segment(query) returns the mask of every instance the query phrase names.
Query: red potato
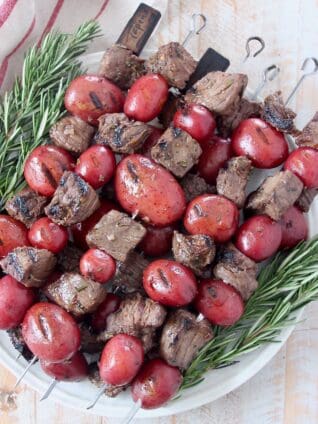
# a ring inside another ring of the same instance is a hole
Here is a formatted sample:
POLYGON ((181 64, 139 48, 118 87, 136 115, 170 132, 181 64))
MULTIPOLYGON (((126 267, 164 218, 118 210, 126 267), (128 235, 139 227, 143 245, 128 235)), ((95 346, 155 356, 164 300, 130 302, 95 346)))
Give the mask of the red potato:
POLYGON ((100 145, 95 145, 90 147, 84 152, 80 156, 78 160, 74 171, 78 174, 95 189, 101 188, 105 184, 110 181, 114 173, 116 165, 116 160, 114 155, 112 151, 107 147, 100 145))
POLYGON ((228 284, 227 284, 221 280, 205 279, 207 280, 202 280, 199 286, 199 292, 195 302, 195 306, 198 311, 214 325, 224 326, 228 326, 232 325, 240 319, 244 312, 244 303, 242 297, 236 289, 228 284))
POLYGON ((64 101, 66 109, 72 114, 91 124, 96 125, 98 124, 98 118, 107 113, 113 113, 122 112, 125 99, 124 93, 114 84, 102 76, 92 75, 81 75, 72 81, 66 91, 64 101))
POLYGON ((71 155, 64 149, 51 145, 44 146, 39 146, 32 151, 25 162, 24 171, 24 177, 31 189, 40 194, 49 197, 53 195, 61 178, 64 171, 69 170, 67 171, 73 170, 74 165, 74 161, 71 155))
POLYGON ((31 245, 28 239, 28 231, 26 227, 20 222, 9 216, 0 214, 0 258, 5 256, 11 251, 17 247, 27 246, 31 245))
POLYGON ((144 351, 142 343, 138 338, 127 334, 118 334, 111 338, 104 347, 99 364, 100 376, 103 381, 108 384, 117 386, 129 384, 137 374, 144 360, 144 351))
POLYGON ((28 236, 31 245, 37 248, 42 249, 46 249, 50 251, 55 254, 60 252, 66 247, 68 240, 68 232, 66 228, 53 223, 50 219, 46 217, 42 217, 33 223, 29 231, 28 236))
POLYGON ((80 331, 73 317, 63 309, 57 305, 45 302, 35 303, 27 312, 22 323, 22 334, 23 338, 31 352, 41 360, 45 360, 51 362, 62 362, 71 358, 78 350, 80 346, 80 331))
POLYGON ((151 256, 161 256, 169 252, 170 248, 171 250, 173 233, 177 226, 168 226, 160 228, 151 226, 146 226, 147 232, 145 236, 140 243, 139 247, 146 255, 151 256))
POLYGON ((305 215, 296 207, 292 205, 285 213, 282 217, 279 222, 282 228, 282 238, 280 248, 291 248, 295 246, 300 242, 307 239, 308 235, 308 224, 305 215))
POLYGON ((182 382, 182 375, 178 368, 169 365, 163 360, 158 358, 149 361, 144 365, 132 384, 132 398, 136 403, 139 399, 141 402, 141 407, 145 409, 152 409, 160 407, 170 400, 177 392, 182 382))
POLYGON ((156 144, 163 133, 164 132, 162 129, 149 125, 150 129, 151 127, 151 132, 148 138, 147 138, 140 151, 140 153, 150 159, 151 159, 151 151, 152 147, 156 144))
POLYGON ((307 188, 318 188, 318 152, 316 149, 309 147, 301 147, 294 150, 288 157, 285 163, 284 168, 285 170, 289 170, 299 177, 303 183, 307 188))
POLYGON ((164 259, 159 259, 148 265, 143 274, 143 285, 145 290, 150 298, 163 304, 168 306, 177 307, 185 306, 193 301, 197 293, 197 281, 192 271, 187 267, 175 261, 164 259))
POLYGON ((88 233, 106 213, 113 209, 118 210, 118 206, 113 203, 109 201, 104 199, 100 199, 100 206, 89 218, 82 222, 72 225, 71 231, 75 244, 84 250, 90 249, 89 248, 86 242, 86 236, 88 233))
POLYGON ((136 80, 130 89, 126 98, 124 106, 124 111, 127 116, 132 119, 144 122, 147 122, 152 120, 158 116, 167 100, 169 87, 165 79, 160 74, 147 74, 136 80))
POLYGON ((46 374, 59 381, 63 381, 76 382, 80 381, 86 378, 88 374, 88 365, 87 361, 85 357, 81 352, 77 352, 68 360, 64 362, 60 363, 54 363, 42 360, 40 360, 40 364, 42 369, 46 374))
POLYGON ((216 128, 216 122, 213 115, 208 109, 201 105, 193 104, 186 104, 176 112, 173 119, 174 126, 180 128, 185 131, 189 133, 191 137, 198 141, 201 145, 201 147, 204 147, 206 142, 210 140, 213 135, 216 128))
POLYGON ((270 257, 278 251, 282 238, 282 230, 281 226, 266 215, 256 215, 246 220, 240 227, 237 233, 236 240, 236 247, 244 254, 256 262, 262 261, 270 257))
POLYGON ((105 252, 98 249, 90 249, 80 258, 80 270, 83 276, 90 278, 99 283, 104 284, 108 282, 114 276, 116 269, 116 263, 114 259, 109 255, 105 252))
POLYGON ((108 316, 119 308, 121 302, 121 298, 111 293, 107 293, 105 300, 101 303, 96 311, 92 315, 91 325, 95 332, 100 332, 106 330, 106 321, 108 316))
POLYGON ((34 289, 27 288, 10 276, 7 275, 0 279, 0 330, 7 330, 18 326, 22 321, 27 311, 36 300, 34 289))
POLYGON ((184 226, 190 234, 204 234, 212 236, 216 242, 223 243, 229 240, 234 234, 238 226, 239 214, 237 206, 231 201, 222 196, 205 194, 197 197, 190 202, 187 208, 184 219, 184 226))
POLYGON ((198 164, 198 171, 201 177, 205 179, 208 184, 215 184, 217 176, 219 171, 224 165, 232 156, 232 152, 231 141, 228 139, 224 139, 214 136, 210 141, 201 146, 203 151, 200 157, 198 164))
POLYGON ((146 222, 159 227, 170 225, 180 219, 185 211, 186 205, 185 195, 181 187, 175 178, 165 169, 151 160, 141 155, 134 154, 126 157, 118 164, 115 175, 115 189, 117 198, 122 207, 128 212, 133 215, 138 215, 146 222))
POLYGON ((232 137, 232 145, 234 152, 237 156, 247 156, 252 162, 253 166, 264 169, 274 168, 282 164, 286 159, 288 155, 288 145, 283 134, 264 121, 258 118, 251 118, 249 119, 243 120, 235 130, 232 137))

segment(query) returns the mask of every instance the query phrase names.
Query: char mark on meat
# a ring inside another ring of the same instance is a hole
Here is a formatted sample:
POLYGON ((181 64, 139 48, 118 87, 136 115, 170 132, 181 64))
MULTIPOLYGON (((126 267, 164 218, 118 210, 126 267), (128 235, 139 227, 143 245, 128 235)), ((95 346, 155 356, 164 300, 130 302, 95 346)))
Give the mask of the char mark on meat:
POLYGON ((186 197, 186 201, 189 202, 193 199, 203 194, 212 193, 216 193, 216 189, 214 186, 207 184, 205 180, 201 177, 199 175, 195 174, 188 173, 181 179, 180 183, 184 191, 186 197))
POLYGON ((282 171, 272 176, 267 177, 255 193, 252 194, 247 204, 247 208, 251 209, 257 212, 257 213, 266 214, 275 221, 279 220, 284 213, 295 203, 301 194, 303 187, 301 180, 294 174, 288 170, 282 171))
POLYGON ((98 195, 94 189, 78 175, 72 172, 66 171, 63 175, 49 205, 45 209, 47 216, 54 222, 60 225, 67 226, 78 223, 83 221, 93 214, 98 208, 100 204, 98 195))
POLYGON ((131 154, 139 150, 150 134, 152 129, 146 124, 142 122, 130 120, 127 117, 124 113, 114 113, 112 114, 105 114, 99 118, 99 123, 97 144, 101 144, 109 146, 114 152, 119 153, 131 154))
POLYGON ((187 82, 196 68, 197 63, 182 45, 176 42, 171 42, 171 43, 161 46, 156 53, 147 60, 145 65, 148 73, 159 73, 164 77, 170 86, 175 87, 181 90, 185 88, 187 82))
POLYGON ((38 249, 31 247, 18 247, 10 252, 0 263, 3 270, 5 272, 27 287, 39 287, 43 286, 55 267, 56 263, 56 258, 52 253, 44 249, 38 249))
POLYGON ((227 243, 229 244, 220 247, 217 256, 217 263, 213 270, 215 277, 218 278, 231 285, 239 291, 245 301, 251 296, 258 286, 258 283, 256 278, 257 274, 257 267, 256 263, 239 251, 232 243, 227 243))
POLYGON ((9 215, 25 224, 27 228, 30 228, 33 223, 44 213, 44 208, 47 202, 47 198, 40 195, 28 188, 26 188, 14 196, 6 202, 5 208, 9 215))
POLYGON ((211 264, 215 256, 215 244, 212 238, 207 235, 185 235, 175 231, 173 236, 172 249, 175 260, 187 266, 193 270, 196 275, 200 276, 204 275, 204 271, 207 266, 211 264))
POLYGON ((300 196, 297 200, 295 204, 301 211, 307 213, 310 209, 310 207, 313 201, 318 193, 318 189, 314 188, 304 188, 300 196))
POLYGON ((139 223, 135 221, 126 214, 115 210, 112 210, 104 215, 88 234, 86 240, 90 247, 96 247, 107 252, 110 255, 116 259, 123 262, 126 260, 127 256, 138 244, 146 234, 146 229, 139 223))
POLYGON ((206 319, 197 322, 196 316, 188 311, 183 309, 179 309, 173 312, 166 322, 163 328, 160 341, 160 351, 161 357, 171 365, 176 366, 183 370, 187 368, 203 346, 207 344, 214 337, 211 325, 209 323, 206 319))
POLYGON ((251 162, 248 158, 243 156, 233 158, 228 161, 225 168, 220 169, 217 178, 217 183, 216 185, 217 193, 224 196, 234 202, 239 208, 243 207, 245 202, 246 196, 245 192, 248 181, 249 176, 251 169, 251 162))
POLYGON ((318 113, 317 111, 313 117, 304 128, 300 134, 296 139, 296 143, 300 146, 308 146, 313 148, 318 149, 318 113))

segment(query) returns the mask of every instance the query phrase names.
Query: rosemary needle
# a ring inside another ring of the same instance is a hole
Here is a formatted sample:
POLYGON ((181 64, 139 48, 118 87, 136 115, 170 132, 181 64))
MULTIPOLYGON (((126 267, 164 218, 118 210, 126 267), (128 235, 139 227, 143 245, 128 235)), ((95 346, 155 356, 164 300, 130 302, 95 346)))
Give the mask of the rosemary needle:
POLYGON ((24 60, 21 78, 16 80, 11 91, 5 93, 0 103, 0 211, 2 210, 7 199, 24 186, 23 169, 25 160, 29 153, 37 146, 46 142, 50 128, 65 112, 63 105, 65 91, 71 80, 81 73, 80 63, 76 59, 85 52, 89 42, 99 35, 100 28, 97 22, 90 21, 81 25, 74 34, 64 34, 54 31, 46 35, 40 47, 33 46, 27 53, 24 60))

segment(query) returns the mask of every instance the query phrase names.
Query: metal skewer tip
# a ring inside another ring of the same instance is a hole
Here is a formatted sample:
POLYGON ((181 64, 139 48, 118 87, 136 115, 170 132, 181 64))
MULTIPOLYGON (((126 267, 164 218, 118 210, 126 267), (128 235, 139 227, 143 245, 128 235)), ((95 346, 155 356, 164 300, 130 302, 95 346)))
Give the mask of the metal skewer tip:
POLYGON ((45 392, 40 399, 40 401, 42 401, 48 398, 51 393, 56 386, 58 382, 58 380, 57 379, 53 379, 47 390, 45 392))
POLYGON ((200 34, 202 30, 206 27, 207 20, 206 16, 200 13, 197 13, 192 15, 191 20, 191 24, 190 29, 183 42, 182 44, 183 48, 195 34, 196 35, 200 34))
POLYGON ((252 36, 247 39, 245 46, 246 51, 246 55, 243 61, 243 63, 246 62, 251 55, 251 49, 250 45, 252 41, 255 41, 259 43, 260 45, 259 49, 255 51, 251 56, 255 58, 257 56, 264 50, 265 46, 265 42, 261 37, 257 36, 252 36))
POLYGON ((37 356, 34 356, 30 362, 28 364, 21 375, 20 376, 16 382, 13 388, 13 392, 16 389, 23 379, 24 377, 32 366, 33 366, 37 359, 38 359, 37 356))
POLYGON ((136 403, 133 405, 131 409, 127 415, 123 420, 121 423, 122 424, 127 424, 131 423, 140 409, 141 407, 141 403, 142 403, 140 399, 138 399, 136 403))
POLYGON ((288 97, 285 103, 285 106, 288 105, 303 82, 306 77, 316 74, 318 71, 318 61, 316 58, 312 57, 307 57, 304 61, 302 65, 301 70, 305 72, 303 74, 300 78, 288 97))
POLYGON ((92 403, 88 405, 86 409, 88 410, 93 408, 96 404, 105 391, 107 387, 107 384, 104 384, 99 390, 95 398, 92 403))

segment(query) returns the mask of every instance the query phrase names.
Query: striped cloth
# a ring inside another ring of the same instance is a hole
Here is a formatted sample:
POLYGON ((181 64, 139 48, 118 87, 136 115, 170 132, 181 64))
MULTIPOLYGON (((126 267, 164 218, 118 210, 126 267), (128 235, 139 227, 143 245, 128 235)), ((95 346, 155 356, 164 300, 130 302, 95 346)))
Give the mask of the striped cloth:
MULTIPOLYGON (((0 82, 1 92, 10 88, 15 77, 20 74, 24 54, 27 48, 36 43, 40 43, 44 35, 54 27, 66 32, 72 32, 82 23, 90 19, 97 19, 101 24, 104 35, 92 43, 88 52, 94 52, 103 50, 117 39, 123 27, 139 5, 140 1, 132 0, 0 0, 0 82)), ((148 0, 144 2, 164 13, 167 1, 163 0, 148 0)))

